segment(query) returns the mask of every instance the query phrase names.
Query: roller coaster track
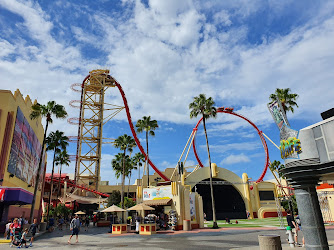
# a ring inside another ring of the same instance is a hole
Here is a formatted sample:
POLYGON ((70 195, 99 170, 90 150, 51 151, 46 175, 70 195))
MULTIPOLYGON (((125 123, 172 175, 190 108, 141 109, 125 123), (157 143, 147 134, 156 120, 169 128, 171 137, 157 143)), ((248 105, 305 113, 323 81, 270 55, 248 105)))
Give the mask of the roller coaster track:
MULTIPOLYGON (((142 147, 138 138, 132 122, 131 116, 128 105, 126 97, 124 92, 120 84, 116 81, 115 82, 115 83, 120 92, 121 96, 122 96, 123 102, 125 106, 128 122, 132 133, 138 147, 143 155, 147 158, 147 156, 143 147, 142 147)), ((170 181, 169 180, 166 176, 162 174, 152 162, 149 158, 148 161, 151 166, 156 172, 159 175, 166 181, 170 181)))
MULTIPOLYGON (((225 108, 218 108, 217 111, 217 113, 224 113, 233 115, 243 119, 253 126, 257 132, 261 140, 265 153, 265 162, 263 171, 260 177, 255 181, 256 183, 261 182, 262 182, 265 175, 267 171, 268 167, 270 163, 269 158, 269 154, 267 145, 265 139, 262 134, 262 133, 254 123, 244 116, 237 113, 233 112, 233 109, 229 108, 223 109, 225 108)), ((200 167, 204 167, 197 153, 195 142, 195 137, 194 139, 193 146, 193 150, 196 158, 200 167)), ((199 124, 201 123, 203 118, 201 118, 198 122, 193 130, 197 131, 198 129, 199 124)))
MULTIPOLYGON (((65 181, 67 182, 67 186, 70 186, 75 188, 79 188, 79 189, 88 191, 96 194, 101 196, 108 197, 109 197, 109 194, 107 194, 85 187, 86 186, 76 184, 74 181, 70 180, 67 179, 67 180, 60 179, 56 177, 54 177, 53 180, 54 183, 59 183, 59 182, 63 185, 65 181)), ((50 183, 51 183, 51 179, 50 177, 45 179, 45 182, 50 183)))
MULTIPOLYGON (((125 108, 128 121, 132 134, 140 151, 145 157, 146 158, 147 156, 144 149, 140 143, 133 125, 131 116, 126 97, 121 85, 113 78, 115 81, 115 85, 118 89, 122 97, 122 98, 125 108)), ((71 137, 71 141, 74 142, 80 137, 81 112, 82 108, 82 101, 74 100, 70 102, 71 107, 80 108, 80 117, 78 118, 70 118, 68 119, 68 123, 75 125, 79 125, 78 133, 78 137, 71 137)), ((86 81, 89 77, 89 74, 83 81, 82 85, 77 83, 71 85, 72 90, 77 92, 81 92, 81 100, 82 100, 83 94, 83 88, 86 81), (81 87, 80 91, 77 87, 81 87)), ((153 163, 149 158, 148 162, 158 175, 160 175, 165 181, 169 181, 169 179, 163 174, 159 171, 159 170, 153 163)), ((76 160, 78 160, 79 146, 79 144, 77 144, 77 151, 76 160)), ((77 167, 75 170, 75 176, 77 176, 77 167)), ((76 167, 78 163, 79 162, 76 162, 76 167)))

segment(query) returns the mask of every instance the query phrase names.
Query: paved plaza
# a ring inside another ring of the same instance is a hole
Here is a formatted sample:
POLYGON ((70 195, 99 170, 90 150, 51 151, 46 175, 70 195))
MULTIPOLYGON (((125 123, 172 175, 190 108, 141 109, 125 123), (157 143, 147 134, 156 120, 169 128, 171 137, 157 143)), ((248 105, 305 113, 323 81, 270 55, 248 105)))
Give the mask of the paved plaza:
MULTIPOLYGON (((33 248, 40 249, 45 249, 49 248, 56 249, 142 249, 204 249, 208 248, 215 249, 259 249, 258 240, 258 235, 279 234, 281 238, 283 249, 290 249, 286 241, 285 230, 281 230, 269 228, 256 228, 220 229, 216 230, 212 229, 194 230, 190 232, 181 231, 175 232, 163 232, 150 236, 145 236, 134 234, 129 234, 117 236, 107 233, 108 228, 90 228, 88 232, 81 230, 79 237, 79 243, 75 243, 75 238, 72 238, 72 243, 70 246, 67 242, 70 234, 69 228, 63 231, 56 230, 51 233, 45 233, 37 238, 33 248)), ((328 239, 331 245, 329 249, 334 249, 334 229, 327 229, 328 239)), ((0 249, 10 249, 8 244, 1 244, 0 249)), ((299 247, 295 249, 303 249, 305 248, 299 247)), ((301 237, 299 239, 301 243, 301 237)))

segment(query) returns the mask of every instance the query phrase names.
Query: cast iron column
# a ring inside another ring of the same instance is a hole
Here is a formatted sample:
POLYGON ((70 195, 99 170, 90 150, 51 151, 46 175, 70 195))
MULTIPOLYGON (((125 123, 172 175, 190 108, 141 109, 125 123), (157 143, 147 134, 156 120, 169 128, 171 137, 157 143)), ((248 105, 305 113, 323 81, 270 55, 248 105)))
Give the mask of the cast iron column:
POLYGON ((302 225, 302 229, 305 240, 305 245, 306 249, 320 249, 322 250, 329 249, 327 238, 321 211, 317 194, 315 186, 302 187, 295 190, 295 193, 298 207, 299 215, 301 219, 302 225))

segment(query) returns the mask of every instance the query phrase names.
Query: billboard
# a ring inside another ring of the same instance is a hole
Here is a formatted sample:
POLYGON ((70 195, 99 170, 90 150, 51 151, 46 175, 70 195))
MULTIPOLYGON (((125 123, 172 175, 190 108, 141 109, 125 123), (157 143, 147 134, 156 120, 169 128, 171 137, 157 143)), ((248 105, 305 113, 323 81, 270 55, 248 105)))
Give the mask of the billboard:
POLYGON ((144 201, 147 200, 166 199, 174 197, 172 195, 171 186, 161 186, 163 187, 145 188, 143 190, 143 199, 144 201))
MULTIPOLYGON (((17 112, 12 143, 7 171, 28 184, 28 185, 35 186, 35 177, 37 173, 39 162, 41 149, 41 145, 36 135, 22 112, 18 106, 17 112)), ((40 174, 43 175, 44 168, 42 168, 40 174)), ((44 165, 44 159, 43 161, 43 167, 44 165)))

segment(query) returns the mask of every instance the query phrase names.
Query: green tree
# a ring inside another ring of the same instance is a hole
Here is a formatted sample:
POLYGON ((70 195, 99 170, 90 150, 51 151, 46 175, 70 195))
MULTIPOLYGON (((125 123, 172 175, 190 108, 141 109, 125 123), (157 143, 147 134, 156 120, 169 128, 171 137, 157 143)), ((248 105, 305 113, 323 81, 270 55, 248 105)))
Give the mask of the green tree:
POLYGON ((213 228, 218 228, 218 225, 216 219, 216 214, 215 203, 213 193, 212 177, 211 164, 211 159, 210 154, 209 145, 206 128, 206 120, 212 117, 215 118, 217 113, 216 109, 214 106, 215 102, 213 101, 212 97, 206 98, 205 94, 201 94, 197 97, 194 97, 193 102, 189 104, 190 114, 190 118, 194 118, 201 114, 203 119, 203 125, 205 134, 207 149, 209 162, 210 172, 210 181, 211 199, 212 203, 213 223, 213 228))
POLYGON ((49 123, 52 123, 53 121, 52 117, 54 116, 57 118, 64 118, 67 116, 67 112, 65 110, 64 106, 56 104, 56 102, 54 101, 49 101, 46 105, 42 105, 38 103, 33 104, 31 108, 30 119, 34 120, 35 119, 42 118, 46 117, 46 124, 44 132, 43 140, 40 155, 38 170, 36 176, 33 198, 31 207, 30 216, 29 221, 30 219, 30 223, 32 223, 34 216, 34 212, 37 194, 40 178, 40 174, 42 166, 44 155, 45 141, 49 123))
POLYGON ((282 89, 277 88, 275 91, 275 93, 270 95, 270 97, 269 97, 272 103, 273 102, 277 100, 277 99, 281 101, 282 105, 283 108, 285 113, 288 111, 294 112, 294 106, 298 107, 296 100, 298 98, 298 94, 289 93, 291 92, 290 88, 282 89))
POLYGON ((136 162, 137 164, 135 156, 131 158, 130 157, 130 162, 126 167, 127 176, 129 180, 127 195, 127 198, 129 198, 129 192, 131 179, 132 173, 132 171, 137 169, 136 162))
POLYGON ((278 174, 280 178, 284 178, 285 179, 284 175, 283 174, 282 172, 281 174, 281 170, 285 168, 285 165, 283 164, 279 161, 274 160, 270 165, 269 167, 272 172, 276 171, 278 174))
POLYGON ((149 152, 148 139, 148 135, 155 136, 155 132, 154 131, 157 127, 158 129, 158 124, 156 120, 151 120, 151 118, 149 115, 148 117, 144 116, 143 118, 138 120, 136 124, 137 130, 138 133, 142 133, 144 130, 146 133, 146 158, 147 176, 147 183, 148 187, 150 183, 149 180, 149 152))
POLYGON ((56 166, 60 165, 59 178, 58 183, 58 187, 57 200, 58 202, 58 197, 60 196, 61 192, 61 182, 62 166, 64 165, 69 166, 70 161, 69 156, 67 152, 67 150, 63 150, 63 151, 56 155, 55 162, 56 166))
POLYGON ((122 150, 124 155, 123 159, 122 174, 122 182, 121 201, 121 206, 124 210, 124 187, 126 172, 126 152, 132 152, 134 147, 136 147, 136 144, 134 139, 130 136, 126 134, 123 135, 118 137, 114 142, 114 146, 122 150))
POLYGON ((68 217, 68 216, 72 211, 72 210, 66 207, 65 204, 58 204, 56 208, 54 210, 54 215, 59 216, 66 217, 64 218, 68 217))
POLYGON ((135 154, 133 158, 134 164, 135 165, 137 166, 138 172, 138 181, 140 178, 140 166, 141 168, 143 164, 142 164, 145 160, 145 156, 141 153, 139 152, 135 154))
MULTIPOLYGON (((63 134, 65 133, 58 130, 55 132, 51 132, 46 139, 47 151, 54 151, 53 157, 53 161, 51 177, 51 181, 50 185, 51 187, 49 195, 48 208, 50 207, 52 197, 53 187, 53 179, 56 156, 61 153, 62 149, 63 150, 65 151, 67 146, 68 146, 68 137, 63 134)), ((49 208, 47 214, 47 223, 49 219, 49 208)))
POLYGON ((118 205, 121 201, 121 194, 119 190, 113 190, 108 198, 108 201, 107 206, 109 207, 113 205, 118 205))
POLYGON ((124 205, 126 208, 129 208, 136 205, 136 203, 137 202, 133 201, 133 199, 126 197, 125 196, 124 205))

